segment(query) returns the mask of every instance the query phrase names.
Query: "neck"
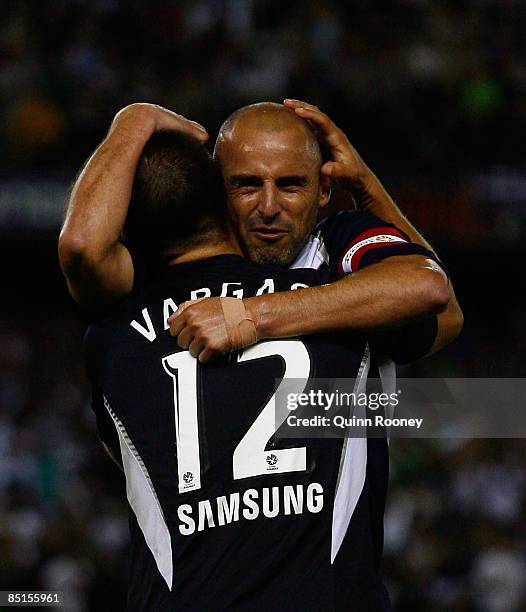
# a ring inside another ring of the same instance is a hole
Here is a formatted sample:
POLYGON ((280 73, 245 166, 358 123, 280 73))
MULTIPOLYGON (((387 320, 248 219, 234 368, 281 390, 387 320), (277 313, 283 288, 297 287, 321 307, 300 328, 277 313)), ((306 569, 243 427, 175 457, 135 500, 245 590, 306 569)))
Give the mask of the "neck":
POLYGON ((166 265, 170 266, 186 262, 209 258, 218 255, 231 254, 242 255, 242 252, 235 242, 228 239, 212 244, 205 244, 199 245, 187 250, 179 252, 173 251, 168 254, 165 260, 166 265))

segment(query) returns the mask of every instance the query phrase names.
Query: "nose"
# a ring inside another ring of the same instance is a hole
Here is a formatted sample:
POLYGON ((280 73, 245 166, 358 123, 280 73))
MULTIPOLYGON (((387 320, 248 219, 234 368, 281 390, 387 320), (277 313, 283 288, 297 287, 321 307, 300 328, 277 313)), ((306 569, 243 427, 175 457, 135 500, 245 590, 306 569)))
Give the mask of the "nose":
POLYGON ((273 220, 278 216, 281 210, 279 199, 279 191, 273 183, 265 181, 264 185, 260 192, 260 197, 258 203, 258 212, 266 222, 273 220))

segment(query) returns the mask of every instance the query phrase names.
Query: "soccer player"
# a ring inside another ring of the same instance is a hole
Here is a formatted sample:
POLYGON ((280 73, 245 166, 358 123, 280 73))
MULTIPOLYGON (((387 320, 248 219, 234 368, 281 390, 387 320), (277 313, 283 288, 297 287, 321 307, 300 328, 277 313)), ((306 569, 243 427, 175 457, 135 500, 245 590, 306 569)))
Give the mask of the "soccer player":
MULTIPOLYGON (((364 448, 365 440, 309 439, 281 440, 277 437, 273 406, 277 380, 296 379, 296 393, 308 389, 310 377, 356 377, 355 392, 362 393, 371 361, 363 335, 319 336, 262 342, 231 359, 222 358, 206 366, 178 347, 166 329, 167 311, 205 291, 216 297, 230 287, 250 297, 271 285, 278 291, 321 282, 319 271, 255 264, 243 258, 227 227, 221 175, 201 143, 182 133, 159 132, 149 139, 139 161, 125 227, 128 241, 146 257, 156 271, 104 319, 89 327, 85 341, 86 362, 94 390, 94 408, 102 441, 124 470, 130 513, 131 545, 128 606, 130 610, 348 610, 386 610, 389 602, 379 574, 387 467, 385 440, 373 440, 367 466, 354 463, 354 446, 364 448)), ((226 297, 220 301, 231 336, 256 333, 239 299, 226 297)))

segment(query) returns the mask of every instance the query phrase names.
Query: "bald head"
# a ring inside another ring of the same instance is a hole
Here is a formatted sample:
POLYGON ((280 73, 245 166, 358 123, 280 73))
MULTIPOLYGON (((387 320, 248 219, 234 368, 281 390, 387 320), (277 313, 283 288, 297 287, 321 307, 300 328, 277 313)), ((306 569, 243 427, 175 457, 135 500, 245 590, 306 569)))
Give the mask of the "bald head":
POLYGON ((316 135, 311 125, 300 117, 292 110, 280 104, 271 102, 263 102, 243 107, 237 110, 228 117, 222 125, 219 131, 214 150, 214 156, 221 165, 228 143, 246 141, 248 135, 256 134, 259 140, 272 142, 275 147, 277 136, 286 133, 291 136, 290 143, 294 142, 294 146, 300 145, 302 152, 306 157, 306 161, 313 163, 320 167, 322 162, 322 155, 316 135))
POLYGON ((227 193, 229 214, 231 225, 245 254, 254 262, 288 265, 293 261, 310 236, 316 220, 319 207, 327 203, 330 191, 328 180, 321 175, 322 155, 315 134, 311 126, 293 111, 280 104, 266 102, 241 108, 227 119, 219 132, 214 154, 220 165, 227 193))

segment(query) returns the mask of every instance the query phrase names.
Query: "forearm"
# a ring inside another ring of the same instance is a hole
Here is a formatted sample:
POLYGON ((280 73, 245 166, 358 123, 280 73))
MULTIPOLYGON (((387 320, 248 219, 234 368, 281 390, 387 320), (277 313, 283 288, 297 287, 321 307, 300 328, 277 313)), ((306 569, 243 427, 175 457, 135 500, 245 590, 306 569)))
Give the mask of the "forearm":
POLYGON ((364 331, 398 326, 424 316, 438 313, 446 308, 449 295, 444 275, 434 263, 420 256, 394 257, 328 285, 290 292, 269 294, 244 300, 247 309, 255 319, 259 338, 272 338, 337 331, 364 331))
POLYGON ((250 345, 258 340, 344 331, 375 332, 394 326, 399 326, 445 310, 449 297, 446 276, 436 262, 421 255, 406 255, 389 258, 328 285, 262 295, 243 299, 243 303, 233 311, 231 303, 225 311, 227 301, 238 302, 235 298, 211 298, 183 304, 168 320, 171 335, 177 338, 178 345, 205 363, 221 355, 250 345))

